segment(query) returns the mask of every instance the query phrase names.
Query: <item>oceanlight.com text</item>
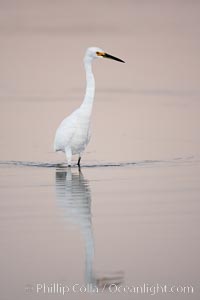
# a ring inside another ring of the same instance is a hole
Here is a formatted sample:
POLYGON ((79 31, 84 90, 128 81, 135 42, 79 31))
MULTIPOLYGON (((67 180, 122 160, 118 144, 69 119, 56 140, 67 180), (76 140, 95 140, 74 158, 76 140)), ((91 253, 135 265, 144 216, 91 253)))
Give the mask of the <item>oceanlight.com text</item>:
POLYGON ((144 294, 152 296, 160 294, 180 294, 187 295, 194 294, 195 290, 194 286, 190 284, 188 285, 177 285, 157 284, 159 283, 154 284, 144 283, 145 284, 118 285, 113 283, 109 285, 110 284, 105 284, 104 286, 100 287, 94 284, 83 284, 75 283, 71 285, 60 283, 55 282, 53 283, 37 283, 34 285, 28 284, 25 288, 26 293, 32 294, 34 293, 38 294, 55 295, 66 295, 70 293, 74 293, 78 294, 85 293, 100 293, 125 294, 132 294, 139 295, 144 294))

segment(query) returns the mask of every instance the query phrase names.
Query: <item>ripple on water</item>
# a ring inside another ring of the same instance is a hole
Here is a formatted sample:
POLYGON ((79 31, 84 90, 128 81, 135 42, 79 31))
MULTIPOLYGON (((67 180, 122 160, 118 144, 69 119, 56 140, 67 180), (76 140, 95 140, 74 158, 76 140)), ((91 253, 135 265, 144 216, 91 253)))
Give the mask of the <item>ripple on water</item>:
MULTIPOLYGON (((144 160, 138 161, 116 162, 98 162, 84 163, 80 166, 83 168, 92 168, 123 167, 133 166, 138 167, 147 167, 147 166, 151 167, 158 166, 162 165, 163 166, 187 164, 190 163, 190 164, 194 163, 196 164, 200 162, 200 159, 197 158, 193 156, 188 156, 190 157, 182 157, 174 158, 170 160, 144 160)), ((67 164, 65 163, 49 162, 43 162, 21 161, 15 161, 11 160, 9 161, 0 161, 0 166, 24 166, 31 167, 52 168, 66 168, 67 164)), ((75 164, 70 167, 74 168, 78 166, 77 165, 75 164)))

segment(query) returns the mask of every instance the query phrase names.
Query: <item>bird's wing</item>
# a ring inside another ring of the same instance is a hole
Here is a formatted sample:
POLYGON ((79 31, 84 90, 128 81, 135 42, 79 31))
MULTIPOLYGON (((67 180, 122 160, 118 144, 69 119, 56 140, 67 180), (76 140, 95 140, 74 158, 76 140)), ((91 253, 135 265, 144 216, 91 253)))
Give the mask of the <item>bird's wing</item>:
POLYGON ((78 110, 75 110, 74 112, 63 120, 59 126, 56 132, 54 143, 54 150, 57 151, 61 150, 64 151, 67 146, 70 142, 72 138, 77 127, 78 113, 79 115, 78 110))

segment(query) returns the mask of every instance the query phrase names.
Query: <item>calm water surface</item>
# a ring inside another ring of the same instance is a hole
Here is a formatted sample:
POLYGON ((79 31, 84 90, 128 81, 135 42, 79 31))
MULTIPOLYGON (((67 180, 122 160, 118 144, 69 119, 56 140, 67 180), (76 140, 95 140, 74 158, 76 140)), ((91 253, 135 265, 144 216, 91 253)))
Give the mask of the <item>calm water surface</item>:
MULTIPOLYGON (((193 285, 197 296, 199 281, 198 254, 200 249, 199 222, 199 184, 200 166, 198 162, 190 160, 162 163, 149 163, 127 167, 82 168, 81 172, 74 168, 70 171, 66 168, 46 168, 23 166, 1 166, 1 207, 0 211, 1 251, 1 292, 5 299, 33 299, 60 298, 59 294, 51 296, 52 290, 47 293, 47 287, 56 284, 70 287, 70 292, 64 296, 73 299, 87 299, 94 296, 91 289, 114 286, 118 284, 126 286, 159 285, 193 285), (78 291, 81 286, 87 287, 88 292, 78 291), (77 288, 75 293, 72 289, 75 284, 77 288), (42 289, 37 294, 37 286, 42 289)), ((102 299, 121 299, 121 293, 112 293, 106 288, 102 294, 95 293, 95 297, 102 299)), ((143 295, 139 294, 137 299, 146 299, 151 295, 143 295)), ((184 295, 176 295, 176 299, 182 299, 184 295)))

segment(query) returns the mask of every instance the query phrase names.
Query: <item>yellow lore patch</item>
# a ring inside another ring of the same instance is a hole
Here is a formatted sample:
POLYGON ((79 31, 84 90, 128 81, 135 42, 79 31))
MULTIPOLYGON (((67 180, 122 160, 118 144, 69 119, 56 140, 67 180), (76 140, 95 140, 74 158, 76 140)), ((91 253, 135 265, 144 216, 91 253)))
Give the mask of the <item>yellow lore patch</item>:
POLYGON ((105 54, 105 52, 96 52, 97 56, 104 56, 105 54))

